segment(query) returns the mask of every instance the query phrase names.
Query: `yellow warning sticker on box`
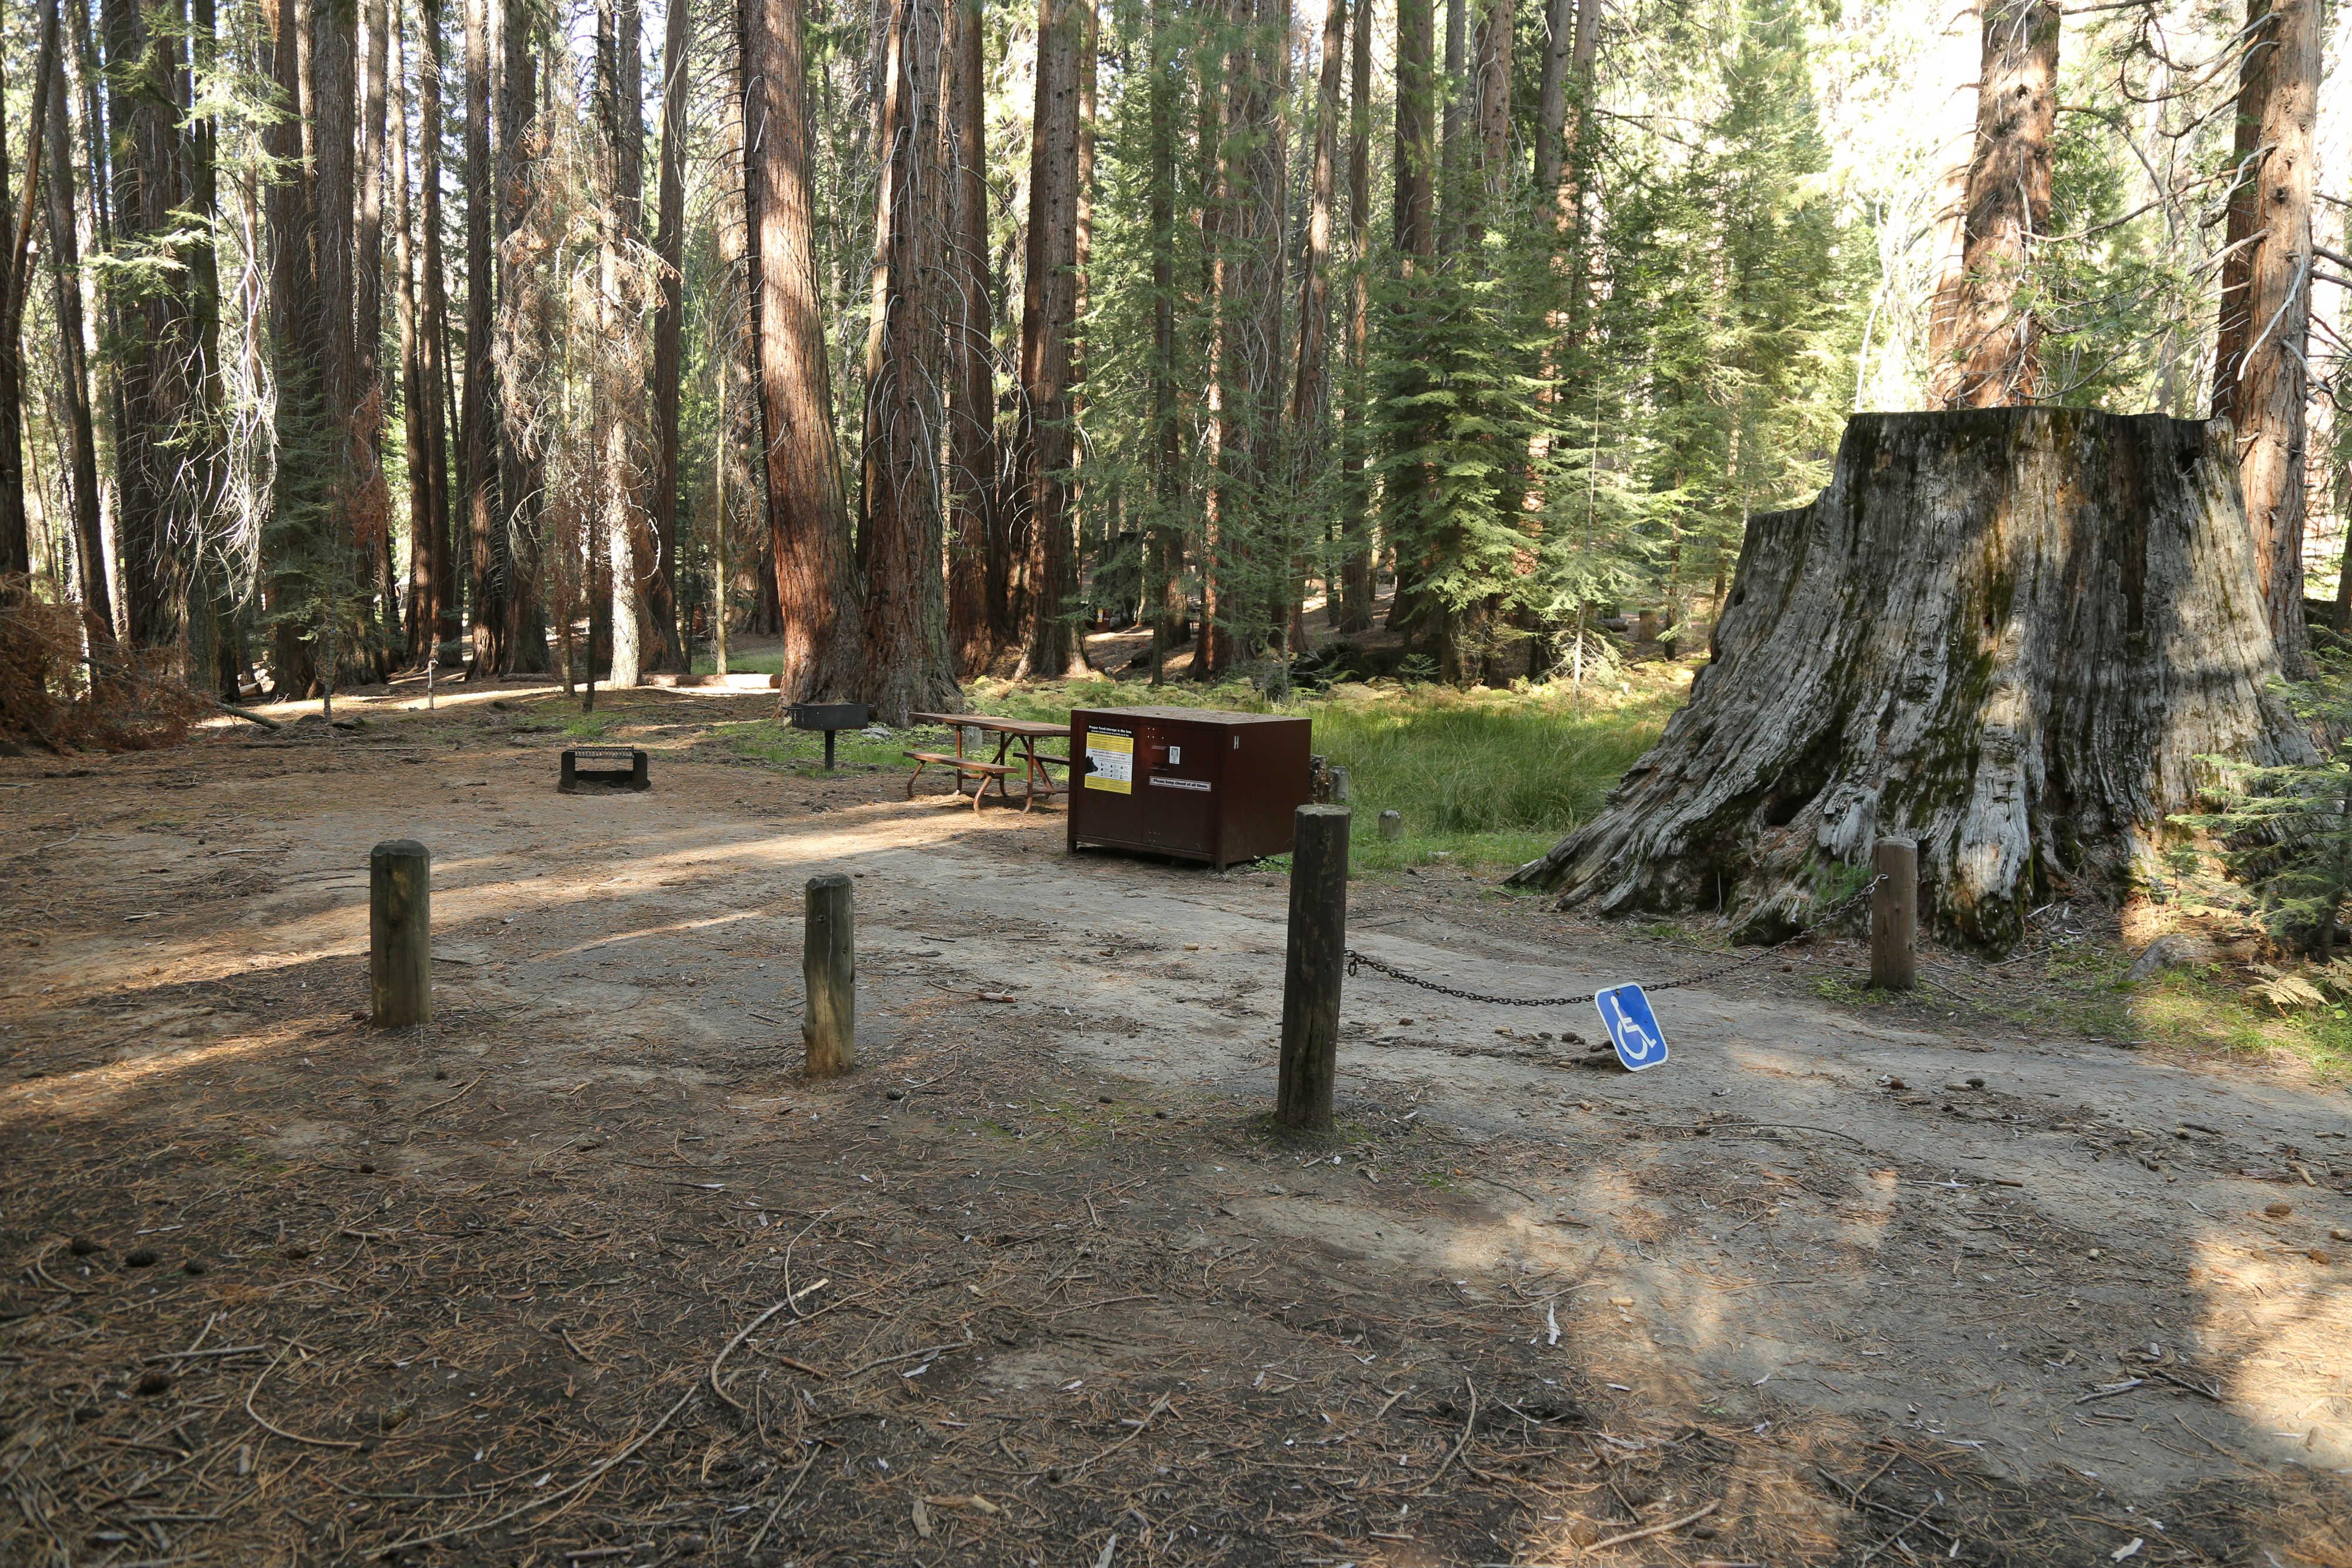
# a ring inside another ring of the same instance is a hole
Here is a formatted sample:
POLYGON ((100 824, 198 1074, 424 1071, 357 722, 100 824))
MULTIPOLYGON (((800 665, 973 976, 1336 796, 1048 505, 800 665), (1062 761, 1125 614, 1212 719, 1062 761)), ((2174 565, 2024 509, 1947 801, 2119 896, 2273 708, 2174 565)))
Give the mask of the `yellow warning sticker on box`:
POLYGON ((1134 739, 1130 733, 1089 729, 1086 741, 1087 771, 1083 783, 1087 789, 1126 794, 1132 792, 1134 739))

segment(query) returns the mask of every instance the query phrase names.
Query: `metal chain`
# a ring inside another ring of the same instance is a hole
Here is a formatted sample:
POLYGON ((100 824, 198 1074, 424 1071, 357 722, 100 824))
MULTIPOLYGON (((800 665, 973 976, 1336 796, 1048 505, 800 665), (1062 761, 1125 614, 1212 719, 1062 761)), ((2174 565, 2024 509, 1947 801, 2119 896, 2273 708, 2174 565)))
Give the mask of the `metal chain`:
MULTIPOLYGON (((1598 992, 1574 996, 1529 998, 1487 995, 1442 984, 1415 976, 1349 946, 1343 949, 1350 977, 1363 967, 1412 987, 1455 998, 1493 1005, 1554 1008, 1595 1001, 1598 992)), ((1707 972, 1643 987, 1648 991, 1689 988, 1730 975, 1772 956, 1784 946, 1843 916, 1870 895, 1887 877, 1882 873, 1863 885, 1856 893, 1798 931, 1740 959, 1707 972)))

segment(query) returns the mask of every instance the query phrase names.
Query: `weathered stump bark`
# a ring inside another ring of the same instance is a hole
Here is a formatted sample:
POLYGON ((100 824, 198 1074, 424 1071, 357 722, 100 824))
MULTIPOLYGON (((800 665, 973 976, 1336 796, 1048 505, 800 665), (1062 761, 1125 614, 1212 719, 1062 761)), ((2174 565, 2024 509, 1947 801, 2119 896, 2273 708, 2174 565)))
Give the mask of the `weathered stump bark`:
POLYGON ((2000 952, 2017 944, 2031 909, 2054 896, 2118 896, 2150 862, 2169 815, 2189 805, 2209 754, 2271 762, 2309 754, 2309 743, 2266 685, 2279 669, 2241 506, 2228 425, 2049 408, 1857 416, 1848 424, 1830 486, 1808 507, 1755 517, 1693 698, 1591 822, 1512 877, 1608 912, 1721 910, 1746 940, 1769 940, 1801 926, 1858 885, 1877 837, 1916 840, 1922 928, 1947 941, 2000 952))

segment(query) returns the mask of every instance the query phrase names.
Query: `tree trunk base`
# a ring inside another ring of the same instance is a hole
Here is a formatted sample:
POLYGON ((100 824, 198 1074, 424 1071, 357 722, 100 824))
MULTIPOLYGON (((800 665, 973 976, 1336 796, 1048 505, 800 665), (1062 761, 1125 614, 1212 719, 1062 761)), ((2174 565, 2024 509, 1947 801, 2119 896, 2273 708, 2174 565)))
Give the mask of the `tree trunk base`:
POLYGON ((1847 427, 1831 485, 1807 507, 1755 517, 1691 701, 1614 790, 1600 816, 1511 878, 1610 913, 1719 911, 1744 941, 1773 941, 1808 925, 1864 884, 1874 841, 1893 835, 1918 841, 1921 925, 1940 940, 1998 954, 2020 943, 2032 909, 2056 897, 2119 898, 2158 873, 2170 816, 2190 807, 2213 755, 2267 764, 2311 756, 2311 744, 2268 686, 2279 669, 2241 506, 2228 425, 2051 408, 1856 416, 1847 427))

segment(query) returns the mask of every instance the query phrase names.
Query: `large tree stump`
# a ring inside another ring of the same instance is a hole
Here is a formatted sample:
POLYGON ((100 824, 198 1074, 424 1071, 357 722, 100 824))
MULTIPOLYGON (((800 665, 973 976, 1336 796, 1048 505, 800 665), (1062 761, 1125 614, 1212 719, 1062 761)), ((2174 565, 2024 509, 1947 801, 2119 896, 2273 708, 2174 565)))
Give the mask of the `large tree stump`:
POLYGON ((1771 940, 1802 926, 1859 885, 1878 837, 1916 840, 1921 927, 1946 941, 2000 952, 2019 942, 2030 910, 2054 896, 2117 896, 2149 871, 2169 815, 2189 806, 2210 754, 2268 763, 2309 755, 2309 743, 2266 685, 2279 670, 2241 506, 2228 426, 2053 408, 1855 416, 1846 429, 1831 484, 1808 507, 1755 517, 1692 700, 1613 791, 1600 816, 1512 877, 1608 912, 1721 910, 1745 940, 1771 940))

